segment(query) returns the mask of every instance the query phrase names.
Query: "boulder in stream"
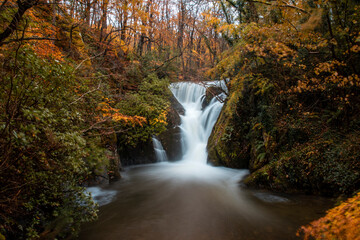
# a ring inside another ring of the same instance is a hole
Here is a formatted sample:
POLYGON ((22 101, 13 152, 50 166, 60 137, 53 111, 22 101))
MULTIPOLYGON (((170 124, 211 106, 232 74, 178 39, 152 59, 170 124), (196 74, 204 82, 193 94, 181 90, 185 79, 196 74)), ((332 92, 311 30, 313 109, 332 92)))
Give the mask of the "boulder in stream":
POLYGON ((183 107, 173 95, 170 100, 171 106, 167 116, 168 122, 167 130, 160 134, 159 137, 164 149, 166 152, 169 160, 179 160, 182 154, 181 143, 181 130, 179 127, 181 120, 180 115, 185 115, 185 110, 183 107))
MULTIPOLYGON (((181 121, 180 115, 184 115, 185 111, 181 104, 177 100, 173 95, 170 98, 171 105, 167 115, 167 120, 168 122, 167 129, 158 136, 159 140, 160 140, 167 155, 170 160, 178 160, 181 155, 181 137, 180 130, 179 126, 181 121)), ((142 164, 154 163, 157 161, 152 141, 149 138, 148 141, 139 143, 135 146, 132 146, 124 144, 118 144, 120 158, 121 160, 122 166, 126 166, 142 164)))
POLYGON ((206 92, 204 98, 202 102, 202 107, 203 109, 207 107, 213 98, 224 92, 224 91, 221 87, 217 86, 210 86, 206 88, 206 92))

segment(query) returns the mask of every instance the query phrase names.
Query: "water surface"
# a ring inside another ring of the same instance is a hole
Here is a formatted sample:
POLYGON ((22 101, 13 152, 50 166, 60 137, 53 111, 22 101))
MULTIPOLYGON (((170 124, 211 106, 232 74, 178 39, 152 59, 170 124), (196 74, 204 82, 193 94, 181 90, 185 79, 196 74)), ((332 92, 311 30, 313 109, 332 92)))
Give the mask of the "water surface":
POLYGON ((287 195, 282 195, 261 191, 256 191, 243 188, 238 184, 238 179, 246 175, 248 171, 213 167, 201 164, 173 163, 160 163, 149 165, 143 165, 127 169, 122 180, 101 190, 104 198, 111 197, 113 201, 100 207, 99 217, 97 221, 84 226, 79 238, 88 240, 97 239, 113 239, 138 240, 142 239, 173 240, 207 240, 214 239, 229 240, 233 239, 282 240, 297 239, 295 235, 297 229, 302 225, 322 216, 325 210, 331 207, 332 203, 329 199, 309 196, 287 195))

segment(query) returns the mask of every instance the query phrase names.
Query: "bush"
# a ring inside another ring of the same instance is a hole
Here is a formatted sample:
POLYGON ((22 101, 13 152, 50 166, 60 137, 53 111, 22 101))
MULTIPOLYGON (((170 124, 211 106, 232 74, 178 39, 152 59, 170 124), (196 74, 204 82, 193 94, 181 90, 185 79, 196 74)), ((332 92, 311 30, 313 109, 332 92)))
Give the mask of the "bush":
POLYGON ((96 205, 80 186, 88 174, 88 167, 94 167, 106 163, 105 150, 101 146, 98 139, 84 136, 83 131, 86 127, 84 117, 88 108, 80 101, 75 101, 79 98, 80 80, 74 74, 73 68, 69 65, 50 60, 41 59, 28 48, 20 48, 17 56, 10 53, 1 61, 4 67, 1 72, 0 115, 0 153, 1 157, 0 174, 0 181, 2 185, 0 201, 1 230, 8 238, 19 239, 26 238, 35 239, 40 237, 49 236, 64 238, 76 234, 81 223, 96 219, 96 205))

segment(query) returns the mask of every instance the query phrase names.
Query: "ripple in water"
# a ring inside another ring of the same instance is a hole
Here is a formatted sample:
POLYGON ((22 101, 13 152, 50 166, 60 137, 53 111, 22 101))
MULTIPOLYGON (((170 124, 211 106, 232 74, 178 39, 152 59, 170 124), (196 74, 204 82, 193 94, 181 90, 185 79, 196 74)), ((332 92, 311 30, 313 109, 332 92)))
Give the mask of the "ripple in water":
POLYGON ((115 194, 116 196, 117 191, 113 190, 106 190, 99 187, 90 187, 86 188, 86 192, 89 192, 91 195, 95 202, 99 204, 99 206, 102 206, 107 204, 114 200, 115 194))

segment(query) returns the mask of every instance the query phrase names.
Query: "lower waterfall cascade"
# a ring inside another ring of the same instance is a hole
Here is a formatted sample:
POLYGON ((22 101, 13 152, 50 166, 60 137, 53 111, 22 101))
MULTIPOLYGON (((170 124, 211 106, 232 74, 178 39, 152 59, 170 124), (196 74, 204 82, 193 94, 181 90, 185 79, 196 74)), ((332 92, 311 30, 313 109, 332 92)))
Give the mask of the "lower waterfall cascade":
POLYGON ((164 150, 162 145, 160 141, 154 136, 153 135, 152 140, 154 149, 157 162, 167 162, 168 160, 168 158, 165 150, 164 150))

